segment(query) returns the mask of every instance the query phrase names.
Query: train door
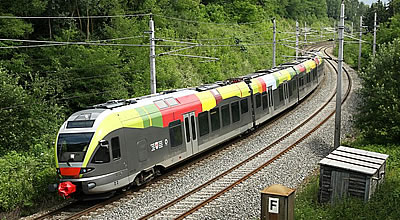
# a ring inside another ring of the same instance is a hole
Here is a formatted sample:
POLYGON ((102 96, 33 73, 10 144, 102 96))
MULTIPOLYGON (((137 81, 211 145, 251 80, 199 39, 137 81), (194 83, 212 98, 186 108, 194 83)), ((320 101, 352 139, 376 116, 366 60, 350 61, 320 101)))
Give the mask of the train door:
POLYGON ((283 86, 284 99, 284 103, 286 106, 289 102, 289 88, 288 83, 289 82, 285 81, 282 86, 283 86))
POLYGON ((114 183, 114 187, 123 186, 129 183, 128 179, 124 177, 128 177, 128 168, 126 150, 124 137, 123 139, 122 136, 111 136, 110 143, 109 141, 109 146, 111 153, 111 162, 110 167, 114 172, 117 171, 117 173, 115 173, 116 177, 114 183))
POLYGON ((184 127, 185 139, 186 147, 188 154, 192 155, 197 153, 199 150, 198 146, 197 133, 197 129, 195 117, 195 113, 193 112, 189 112, 191 113, 186 113, 183 115, 184 123, 184 127))
POLYGON ((267 88, 268 98, 268 105, 270 114, 273 114, 274 107, 274 103, 273 94, 272 86, 270 86, 267 88))

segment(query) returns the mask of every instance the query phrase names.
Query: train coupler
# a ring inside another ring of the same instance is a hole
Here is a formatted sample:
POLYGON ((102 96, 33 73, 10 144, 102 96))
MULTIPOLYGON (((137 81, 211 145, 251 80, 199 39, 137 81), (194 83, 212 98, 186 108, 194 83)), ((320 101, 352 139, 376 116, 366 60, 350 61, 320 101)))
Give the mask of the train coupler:
POLYGON ((71 194, 75 192, 76 190, 76 185, 69 181, 65 182, 61 182, 58 186, 58 194, 64 198, 70 198, 71 194))

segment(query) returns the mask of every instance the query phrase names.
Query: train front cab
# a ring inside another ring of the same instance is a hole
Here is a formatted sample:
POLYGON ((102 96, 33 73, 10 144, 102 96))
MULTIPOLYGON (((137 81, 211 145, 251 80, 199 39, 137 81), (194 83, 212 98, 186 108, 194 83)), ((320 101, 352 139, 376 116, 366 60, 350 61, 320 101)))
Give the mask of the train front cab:
MULTIPOLYGON (((125 138, 122 129, 116 129, 100 139, 98 133, 102 128, 92 120, 83 120, 79 119, 79 115, 87 114, 97 115, 93 113, 89 113, 90 109, 73 114, 70 118, 61 128, 57 139, 56 148, 57 171, 60 177, 60 184, 56 187, 61 195, 64 187, 72 186, 76 189, 62 196, 68 197, 71 193, 76 196, 84 194, 97 194, 100 196, 104 193, 108 194, 113 191, 124 186, 128 183, 128 169, 125 138), (76 123, 80 126, 67 127, 70 122, 76 123)), ((95 112, 97 110, 90 110, 95 112)))

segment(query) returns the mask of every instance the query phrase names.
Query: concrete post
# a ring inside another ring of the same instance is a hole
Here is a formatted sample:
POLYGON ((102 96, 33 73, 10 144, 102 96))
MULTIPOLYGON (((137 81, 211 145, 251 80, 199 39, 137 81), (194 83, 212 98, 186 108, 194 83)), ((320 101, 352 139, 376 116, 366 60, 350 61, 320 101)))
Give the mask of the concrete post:
POLYGON ((276 20, 277 19, 273 18, 273 52, 272 63, 272 67, 275 67, 276 65, 276 20))
POLYGON ((359 48, 358 63, 358 71, 360 71, 361 65, 361 60, 362 44, 362 33, 363 29, 361 28, 363 28, 362 23, 362 16, 360 16, 360 25, 359 32, 360 30, 359 37, 359 48))
POLYGON ((374 25, 373 40, 373 56, 375 56, 376 52, 376 30, 377 24, 376 26, 377 20, 377 13, 375 13, 374 16, 374 25))
POLYGON ((299 22, 296 21, 296 59, 297 61, 297 57, 299 56, 299 22))
POLYGON ((155 57, 155 37, 154 22, 152 18, 152 16, 150 16, 149 27, 150 25, 150 57, 149 55, 150 63, 150 78, 151 94, 155 94, 156 92, 156 76, 155 57))
POLYGON ((344 4, 341 4, 341 10, 339 28, 339 39, 338 64, 337 86, 336 100, 336 104, 335 123, 334 144, 334 148, 335 148, 339 147, 340 143, 341 118, 341 108, 342 78, 342 74, 343 52, 343 47, 344 41, 343 37, 344 27, 344 4))

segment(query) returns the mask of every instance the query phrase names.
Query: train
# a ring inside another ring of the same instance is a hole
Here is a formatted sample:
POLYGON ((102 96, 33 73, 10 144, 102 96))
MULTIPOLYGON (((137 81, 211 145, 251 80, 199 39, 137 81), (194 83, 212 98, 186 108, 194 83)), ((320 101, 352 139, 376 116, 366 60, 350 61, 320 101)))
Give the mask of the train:
POLYGON ((273 117, 298 103, 318 87, 324 74, 323 68, 324 62, 322 54, 316 51, 306 58, 282 64, 271 69, 260 70, 250 74, 236 78, 195 87, 165 91, 156 94, 129 99, 113 100, 73 113, 63 124, 59 130, 55 144, 56 171, 59 176, 59 183, 52 185, 57 193, 64 197, 87 197, 106 198, 111 196, 117 191, 134 185, 139 186, 159 175, 167 168, 190 158, 204 151, 251 130, 273 117))

